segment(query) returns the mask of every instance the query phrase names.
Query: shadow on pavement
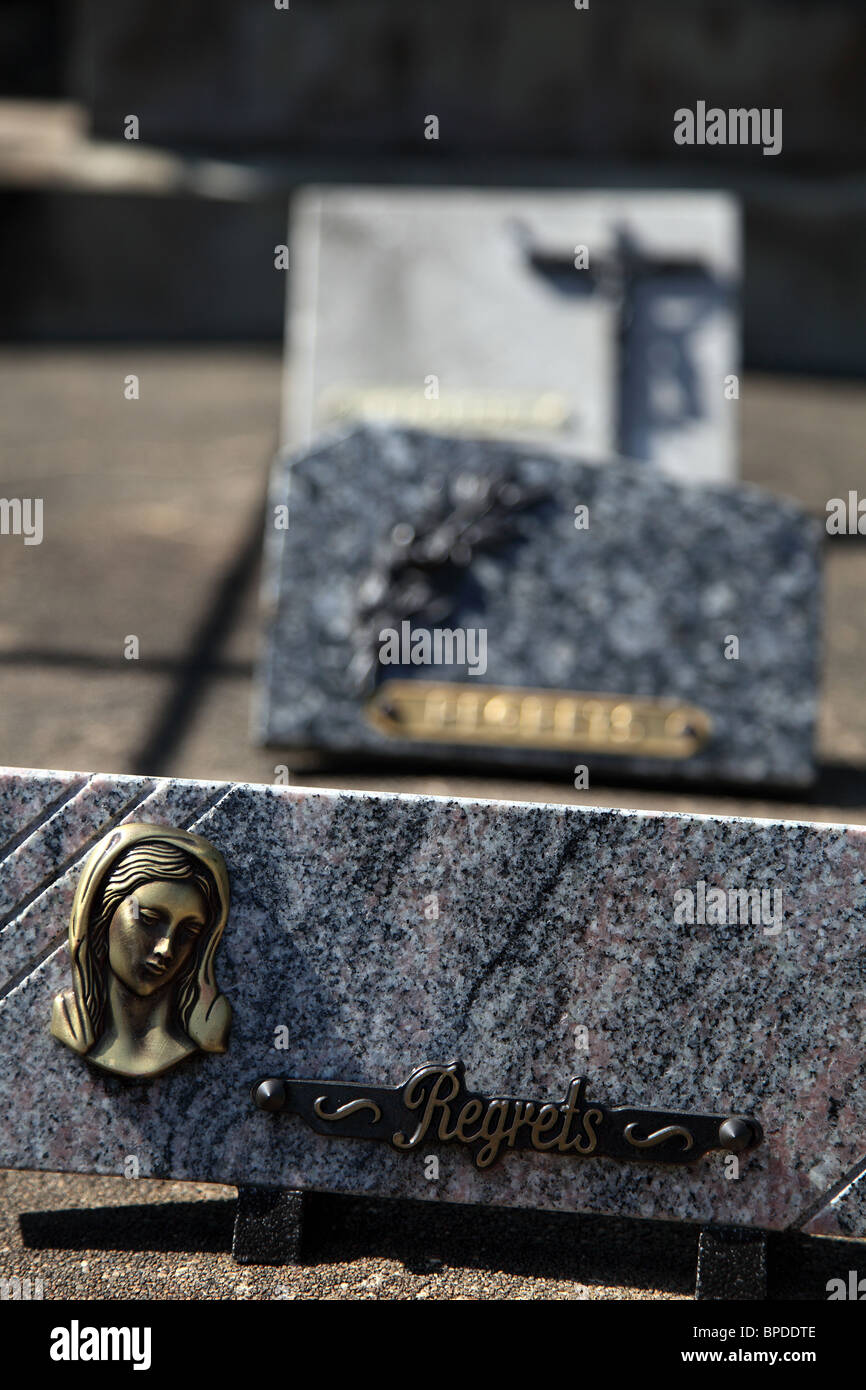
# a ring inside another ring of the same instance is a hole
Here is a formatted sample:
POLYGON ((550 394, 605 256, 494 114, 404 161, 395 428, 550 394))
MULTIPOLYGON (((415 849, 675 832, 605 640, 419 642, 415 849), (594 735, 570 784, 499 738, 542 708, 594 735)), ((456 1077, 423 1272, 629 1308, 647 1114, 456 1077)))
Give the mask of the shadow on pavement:
MULTIPOLYGON (((614 1218, 310 1194, 304 1231, 303 1263, 307 1265, 346 1264, 358 1259, 383 1258, 401 1263, 410 1273, 433 1274, 444 1266, 504 1272, 519 1276, 573 1281, 580 1284, 655 1289, 687 1297, 693 1292, 699 1227, 691 1224, 614 1218)), ((20 1226, 24 1246, 36 1249, 149 1251, 222 1254, 230 1252, 235 1204, 228 1199, 21 1213, 20 1226)), ((826 1301, 828 1279, 846 1276, 855 1255, 847 1241, 783 1232, 768 1235, 768 1298, 826 1301)))

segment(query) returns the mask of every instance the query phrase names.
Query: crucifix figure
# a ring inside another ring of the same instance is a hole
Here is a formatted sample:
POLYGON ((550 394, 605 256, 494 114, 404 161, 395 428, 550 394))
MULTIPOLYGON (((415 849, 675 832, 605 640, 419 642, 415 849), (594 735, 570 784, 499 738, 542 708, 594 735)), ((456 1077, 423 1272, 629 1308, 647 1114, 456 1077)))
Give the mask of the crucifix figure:
POLYGON ((618 366, 615 449, 621 456, 646 460, 652 456, 652 433, 660 429, 674 429, 706 414, 690 338, 704 320, 728 301, 733 289, 696 258, 656 257, 642 250, 633 235, 622 227, 617 228, 613 253, 595 259, 590 247, 588 264, 581 268, 573 251, 567 255, 544 251, 532 246, 524 226, 517 228, 529 265, 559 292, 571 296, 602 295, 617 307, 618 366))

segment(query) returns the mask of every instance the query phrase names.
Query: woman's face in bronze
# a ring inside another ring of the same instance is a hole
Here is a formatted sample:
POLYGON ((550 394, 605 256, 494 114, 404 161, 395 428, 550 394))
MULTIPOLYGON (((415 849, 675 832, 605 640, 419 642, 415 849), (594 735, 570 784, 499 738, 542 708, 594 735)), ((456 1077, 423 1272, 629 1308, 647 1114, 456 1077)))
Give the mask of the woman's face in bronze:
POLYGON ((181 971, 195 949, 196 941, 206 925, 206 905, 200 889, 193 882, 156 880, 140 887, 120 904, 113 915, 109 929, 109 966, 122 983, 137 996, 146 997, 165 987, 181 971))

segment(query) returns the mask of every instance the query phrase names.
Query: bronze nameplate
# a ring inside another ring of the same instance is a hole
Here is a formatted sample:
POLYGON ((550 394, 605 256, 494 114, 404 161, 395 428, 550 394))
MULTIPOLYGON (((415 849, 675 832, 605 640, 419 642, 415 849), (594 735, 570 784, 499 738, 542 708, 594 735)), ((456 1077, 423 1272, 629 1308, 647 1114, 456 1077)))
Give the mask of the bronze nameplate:
POLYGON ((712 726, 709 716, 699 708, 674 700, 628 695, 414 680, 386 680, 369 699, 365 707, 366 718, 383 734, 399 739, 528 748, 667 758, 687 758, 698 752, 707 743, 712 726))
POLYGON ((457 1143, 470 1149, 477 1169, 486 1170, 508 1149, 530 1150, 580 1158, 594 1157, 667 1164, 690 1164, 716 1149, 736 1153, 755 1147, 763 1137, 760 1124, 751 1117, 683 1114, 621 1107, 612 1109, 586 1098, 586 1077, 572 1078, 562 1101, 534 1101, 508 1097, 489 1097, 466 1090, 463 1064, 457 1060, 447 1064, 428 1063, 415 1069, 401 1086, 389 1088, 352 1083, 268 1077, 252 1085, 251 1098, 261 1110, 296 1114, 320 1135, 385 1141, 400 1152, 410 1152, 432 1142, 457 1143))

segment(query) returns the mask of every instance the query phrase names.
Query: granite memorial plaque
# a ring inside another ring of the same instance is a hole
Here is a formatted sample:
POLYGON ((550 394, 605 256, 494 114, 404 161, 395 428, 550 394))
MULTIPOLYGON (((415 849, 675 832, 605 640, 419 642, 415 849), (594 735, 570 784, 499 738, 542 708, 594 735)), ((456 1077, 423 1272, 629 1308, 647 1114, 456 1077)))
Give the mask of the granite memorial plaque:
POLYGON ((73 774, 6 770, 0 777, 0 975, 0 1166, 120 1174, 134 1156, 139 1175, 222 1182, 263 1189, 317 1190, 671 1219, 736 1228, 825 1230, 866 1238, 866 1204, 854 1194, 866 1160, 862 1042, 866 829, 859 827, 73 774), (176 1050, 131 1066, 120 1036, 146 1013, 176 1050))
POLYGON ((327 188, 299 194, 292 214, 284 441, 290 447, 308 447, 322 429, 340 420, 371 420, 455 432, 531 439, 602 462, 617 454, 652 463, 685 480, 726 480, 737 476, 738 284, 741 266, 738 209, 731 197, 722 193, 552 192, 327 188))
POLYGON ((817 692, 820 595, 819 526, 794 505, 747 488, 683 485, 641 465, 616 462, 600 467, 518 445, 367 426, 337 432, 312 450, 278 462, 274 470, 266 599, 270 617, 254 731, 265 743, 394 758, 535 769, 565 778, 581 765, 589 772, 749 784, 805 785, 813 776, 812 742, 817 692))

